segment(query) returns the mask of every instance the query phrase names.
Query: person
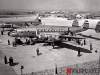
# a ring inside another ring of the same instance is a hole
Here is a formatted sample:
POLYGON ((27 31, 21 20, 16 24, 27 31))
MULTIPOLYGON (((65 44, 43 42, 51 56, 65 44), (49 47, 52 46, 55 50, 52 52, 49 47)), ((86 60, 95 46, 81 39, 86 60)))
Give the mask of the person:
POLYGON ((28 40, 26 37, 26 44, 28 40))
POLYGON ((3 35, 3 31, 1 31, 1 35, 3 35))
POLYGON ((80 41, 81 45, 82 47, 83 45, 83 40, 80 41))
POLYGON ((90 50, 94 49, 92 47, 92 43, 90 43, 90 50))
POLYGON ((99 51, 95 50, 95 54, 96 53, 99 51))
POLYGON ((13 57, 9 57, 9 65, 12 66, 13 66, 13 57))
POLYGON ((79 48, 78 50, 78 56, 81 56, 80 52, 81 52, 79 48))
POLYGON ((10 36, 10 32, 8 32, 8 36, 10 36))
POLYGON ((23 71, 24 67, 23 64, 20 69, 21 69, 21 75, 23 75, 23 71))
POLYGON ((77 41, 78 45, 80 45, 80 40, 78 38, 77 41))
POLYGON ((13 48, 14 47, 16 47, 16 42, 14 40, 12 43, 13 48))
POLYGON ((71 36, 73 36, 75 34, 72 32, 70 32, 71 36))
POLYGON ((10 45, 10 40, 8 38, 8 45, 10 45))
POLYGON ((84 45, 86 45, 86 40, 84 38, 84 45))
POLYGON ((5 55, 4 59, 4 63, 7 64, 8 64, 7 57, 5 55))
POLYGON ((39 56, 39 48, 36 49, 37 56, 39 56))

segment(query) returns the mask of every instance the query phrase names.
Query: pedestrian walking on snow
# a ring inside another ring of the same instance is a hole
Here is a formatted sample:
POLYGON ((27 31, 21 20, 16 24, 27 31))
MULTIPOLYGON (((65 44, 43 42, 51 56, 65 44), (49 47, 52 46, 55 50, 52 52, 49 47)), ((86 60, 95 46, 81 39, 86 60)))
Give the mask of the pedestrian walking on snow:
POLYGON ((39 48, 36 49, 37 56, 39 56, 40 52, 39 53, 39 48))
POLYGON ((8 38, 8 45, 10 45, 10 40, 8 38))
POLYGON ((1 31, 1 35, 3 35, 3 31, 1 31))
POLYGON ((93 50, 92 43, 90 43, 90 50, 93 50))
POLYGON ((80 52, 81 52, 79 48, 78 51, 78 55, 76 56, 81 56, 80 52))
POLYGON ((5 55, 4 59, 4 63, 7 64, 8 64, 7 57, 5 55))
POLYGON ((13 57, 9 57, 9 65, 12 66, 13 66, 13 57))
POLYGON ((84 38, 84 45, 86 45, 86 40, 84 38))

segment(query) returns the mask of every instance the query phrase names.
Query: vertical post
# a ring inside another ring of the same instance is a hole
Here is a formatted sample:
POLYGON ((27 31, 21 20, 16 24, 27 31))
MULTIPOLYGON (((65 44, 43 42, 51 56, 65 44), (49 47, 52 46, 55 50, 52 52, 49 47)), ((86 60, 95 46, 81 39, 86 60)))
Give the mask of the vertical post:
MULTIPOLYGON (((99 53, 99 67, 98 67, 100 70, 100 50, 99 53)), ((97 75, 100 75, 100 71, 99 74, 97 75)))
POLYGON ((21 70, 21 75, 23 74, 22 69, 21 70))
POLYGON ((58 75, 57 64, 55 64, 55 75, 58 75))
POLYGON ((21 66, 20 70, 21 68, 21 75, 23 75, 23 72, 24 66, 21 66))

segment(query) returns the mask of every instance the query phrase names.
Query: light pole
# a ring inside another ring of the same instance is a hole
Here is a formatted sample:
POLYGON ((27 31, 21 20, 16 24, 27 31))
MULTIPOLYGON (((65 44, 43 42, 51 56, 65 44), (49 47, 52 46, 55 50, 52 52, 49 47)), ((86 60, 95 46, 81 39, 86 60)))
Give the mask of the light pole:
POLYGON ((55 63, 55 75, 59 75, 58 74, 57 63, 56 65, 55 63))
MULTIPOLYGON (((98 67, 100 70, 100 50, 99 53, 99 63, 98 67)), ((100 73, 99 71, 98 75, 100 74, 100 73)))
POLYGON ((23 75, 23 72, 24 66, 21 66, 20 70, 21 68, 21 75, 23 75))
MULTIPOLYGON (((56 61, 57 61, 56 58, 54 58, 54 75, 58 75, 58 67, 57 67, 57 64, 56 61)), ((55 56, 56 57, 56 56, 55 56)))

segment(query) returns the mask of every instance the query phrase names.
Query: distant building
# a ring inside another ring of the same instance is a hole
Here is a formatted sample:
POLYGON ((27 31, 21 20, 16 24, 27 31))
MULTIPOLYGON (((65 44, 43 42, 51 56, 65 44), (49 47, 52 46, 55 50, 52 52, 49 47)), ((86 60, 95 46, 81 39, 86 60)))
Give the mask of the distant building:
POLYGON ((57 17, 64 17, 64 15, 65 17, 64 12, 60 11, 53 11, 49 12, 46 12, 39 15, 42 17, 47 17, 53 15, 57 17))
POLYGON ((78 27, 79 25, 78 21, 79 20, 75 19, 72 24, 72 27, 78 27))

